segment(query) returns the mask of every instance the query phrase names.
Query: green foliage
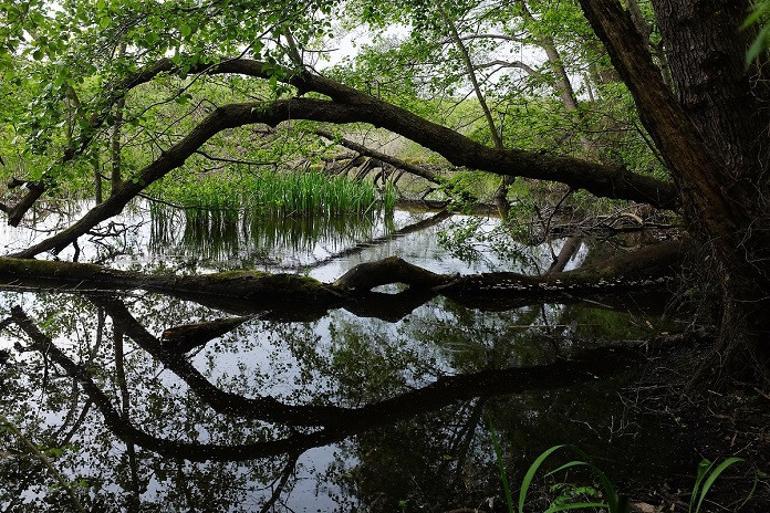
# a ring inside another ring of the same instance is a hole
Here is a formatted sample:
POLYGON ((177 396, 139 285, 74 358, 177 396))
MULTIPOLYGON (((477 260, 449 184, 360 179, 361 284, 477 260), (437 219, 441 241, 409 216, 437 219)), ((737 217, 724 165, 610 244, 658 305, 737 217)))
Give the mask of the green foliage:
POLYGON ((706 496, 718 478, 730 467, 745 460, 735 457, 730 457, 720 463, 714 462, 704 459, 699 465, 693 490, 690 499, 688 513, 699 513, 706 496))
POLYGON ((198 178, 190 175, 185 179, 166 180, 157 189, 164 199, 189 207, 214 210, 247 208, 256 211, 268 211, 274 215, 287 217, 309 215, 329 217, 355 213, 365 213, 380 206, 392 212, 395 202, 395 194, 391 185, 387 187, 380 200, 377 190, 371 182, 355 181, 339 176, 331 176, 315 171, 298 173, 277 173, 267 172, 239 175, 232 173, 224 173, 198 178))
POLYGON ((770 0, 760 0, 755 3, 751 13, 746 19, 742 27, 745 30, 751 28, 756 28, 757 33, 752 44, 746 54, 746 62, 751 63, 760 57, 770 46, 770 23, 767 22, 770 18, 770 0))
MULTIPOLYGON (((588 469, 600 488, 564 482, 552 487, 551 491, 558 494, 550 503, 544 513, 556 513, 562 511, 584 510, 589 511, 607 511, 611 513, 629 513, 630 507, 627 498, 619 494, 616 486, 601 469, 591 462, 589 457, 580 449, 571 445, 559 445, 551 447, 539 454, 523 476, 518 497, 517 510, 512 505, 509 481, 504 465, 501 445, 494 429, 490 429, 491 440, 500 471, 500 476, 509 513, 525 513, 530 489, 536 476, 540 472, 547 460, 559 452, 567 449, 578 455, 579 459, 569 461, 546 473, 544 477, 551 477, 570 470, 583 468, 588 469)), ((704 459, 699 465, 689 504, 688 513, 700 513, 707 494, 722 474, 729 468, 745 460, 731 456, 719 463, 704 459)), ((751 497, 752 491, 743 504, 751 497)))

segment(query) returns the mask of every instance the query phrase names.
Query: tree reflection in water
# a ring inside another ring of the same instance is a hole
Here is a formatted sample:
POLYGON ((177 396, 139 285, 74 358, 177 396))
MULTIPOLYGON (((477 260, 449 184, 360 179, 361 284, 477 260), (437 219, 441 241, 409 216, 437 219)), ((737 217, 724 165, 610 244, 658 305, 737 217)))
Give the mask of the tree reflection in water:
MULTIPOLYGON (((493 423, 508 442, 508 458, 519 460, 556 441, 572 441, 606 455, 608 440, 620 451, 630 447, 636 436, 649 436, 636 419, 613 418, 624 410, 615 392, 636 370, 628 366, 639 359, 640 348, 632 344, 602 349, 602 331, 614 339, 637 340, 650 334, 638 315, 579 305, 532 305, 505 312, 483 312, 436 299, 394 322, 359 317, 340 309, 312 321, 290 322, 253 318, 222 322, 222 313, 200 305, 158 295, 5 294, 2 302, 10 312, 5 332, 18 351, 3 369, 3 413, 47 451, 90 509, 109 511, 241 511, 336 507, 391 511, 406 503, 436 511, 479 504, 499 493, 485 423, 493 423)), ((19 452, 18 440, 3 438, 2 502, 24 512, 66 508, 66 494, 34 459, 19 452)), ((655 440, 663 455, 673 448, 655 440)), ((665 465, 679 465, 677 459, 666 458, 665 465)))

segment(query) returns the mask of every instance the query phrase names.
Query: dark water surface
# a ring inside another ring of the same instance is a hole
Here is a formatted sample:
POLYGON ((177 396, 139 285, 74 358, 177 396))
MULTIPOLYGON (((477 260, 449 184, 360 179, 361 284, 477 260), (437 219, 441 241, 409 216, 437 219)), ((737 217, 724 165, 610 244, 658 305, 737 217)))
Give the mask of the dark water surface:
MULTIPOLYGON (((469 310, 442 298, 432 299, 397 319, 358 317, 343 309, 303 322, 279 322, 263 314, 245 319, 230 331, 205 343, 191 343, 182 354, 164 348, 163 331, 182 325, 233 318, 235 313, 146 292, 110 294, 0 291, 0 309, 4 317, 18 304, 36 327, 53 339, 53 347, 37 344, 15 325, 2 331, 0 349, 10 351, 10 361, 0 365, 0 412, 36 449, 23 449, 18 437, 6 430, 0 442, 0 508, 4 511, 72 511, 66 488, 75 489, 89 511, 422 511, 445 511, 461 507, 502 507, 501 488, 489 431, 493 428, 502 442, 505 464, 515 481, 538 453, 558 443, 573 443, 597 458, 618 483, 634 483, 659 475, 689 474, 699 459, 682 430, 632 411, 633 386, 642 370, 607 353, 597 352, 590 371, 569 359, 610 341, 640 339, 673 329, 661 316, 666 297, 614 297, 616 309, 602 301, 528 305, 504 311, 469 310), (67 484, 65 488, 34 452, 43 454, 67 484)), ((468 273, 506 269, 535 274, 547 269, 562 240, 531 247, 509 241, 506 255, 494 250, 496 237, 480 237, 457 255, 436 242, 450 225, 478 223, 483 233, 493 233, 499 221, 419 212, 374 213, 350 219, 275 220, 242 213, 186 213, 139 204, 104 230, 119 234, 116 240, 81 241, 80 261, 108 260, 113 267, 194 272, 241 268, 304 273, 329 282, 360 262, 395 255, 434 271, 468 273)), ((634 240, 584 243, 567 268, 620 250, 634 240)), ((8 249, 23 246, 45 233, 0 231, 0 243, 8 249)), ((41 212, 38 227, 54 228, 63 221, 59 212, 41 212)), ((68 214, 82 207, 70 204, 68 214)))

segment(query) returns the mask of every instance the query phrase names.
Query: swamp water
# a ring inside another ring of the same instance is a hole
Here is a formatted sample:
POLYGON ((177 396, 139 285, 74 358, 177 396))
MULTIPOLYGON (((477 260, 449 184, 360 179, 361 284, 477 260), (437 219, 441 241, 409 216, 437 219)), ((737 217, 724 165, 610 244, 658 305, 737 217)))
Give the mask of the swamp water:
MULTIPOLYGON (((300 322, 284 322, 264 313, 252 316, 228 332, 181 355, 162 350, 161 334, 168 328, 232 317, 241 312, 219 310, 173 297, 137 291, 112 295, 52 291, 22 292, 9 289, 0 292, 2 317, 18 304, 35 325, 53 339, 56 350, 36 350, 27 335, 13 325, 0 334, 0 347, 11 358, 0 366, 0 413, 37 448, 25 452, 6 429, 0 443, 0 509, 4 511, 74 511, 67 490, 74 490, 90 511, 226 512, 233 511, 445 511, 461 507, 504 508, 490 427, 502 441, 505 464, 515 484, 536 454, 558 443, 573 443, 592 455, 618 483, 630 483, 656 475, 690 474, 699 458, 675 429, 629 409, 629 388, 641 372, 632 361, 621 366, 608 355, 606 375, 598 376, 568 363, 571 354, 611 341, 641 339, 670 328, 661 318, 665 297, 619 297, 620 310, 597 301, 565 304, 526 304, 509 309, 471 310, 440 297, 410 306, 397 314, 359 317, 341 308, 300 322), (522 375, 521 368, 538 365, 556 371, 551 382, 536 372, 522 375), (76 380, 66 366, 81 370, 76 380), (41 454, 57 471, 46 469, 41 454)), ((242 212, 186 212, 139 203, 61 257, 104 262, 113 267, 187 273, 240 268, 301 273, 329 282, 359 263, 394 255, 435 272, 462 273, 508 270, 534 274, 546 271, 563 240, 530 247, 511 242, 503 255, 485 237, 466 245, 461 258, 436 242, 449 227, 476 223, 482 232, 492 232, 499 221, 401 210, 389 215, 374 212, 353 218, 280 220, 242 212)), ((86 207, 76 204, 36 214, 38 231, 0 228, 2 253, 30 244, 86 207)), ((616 251, 611 243, 584 242, 566 268, 573 268, 616 251)))

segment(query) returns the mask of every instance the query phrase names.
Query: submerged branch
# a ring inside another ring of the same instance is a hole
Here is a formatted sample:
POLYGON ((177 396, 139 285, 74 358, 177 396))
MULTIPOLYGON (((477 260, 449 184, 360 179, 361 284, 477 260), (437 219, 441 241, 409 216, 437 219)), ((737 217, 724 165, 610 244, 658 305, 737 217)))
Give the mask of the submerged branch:
POLYGON ((394 315, 401 317, 438 294, 469 306, 500 308, 519 302, 547 299, 573 301, 578 297, 654 287, 669 283, 677 274, 682 252, 682 242, 675 241, 658 244, 587 267, 565 272, 553 272, 538 277, 509 272, 484 273, 464 276, 434 273, 395 257, 359 264, 333 283, 324 283, 309 277, 285 273, 274 274, 252 271, 233 271, 201 275, 152 274, 112 269, 92 264, 0 258, 0 286, 12 288, 45 287, 63 291, 128 290, 140 289, 168 294, 226 310, 247 313, 267 311, 281 318, 305 319, 316 318, 330 309, 343 307, 358 315, 392 319, 394 315), (397 283, 408 285, 409 289, 398 294, 385 294, 372 291, 375 287, 397 283))

